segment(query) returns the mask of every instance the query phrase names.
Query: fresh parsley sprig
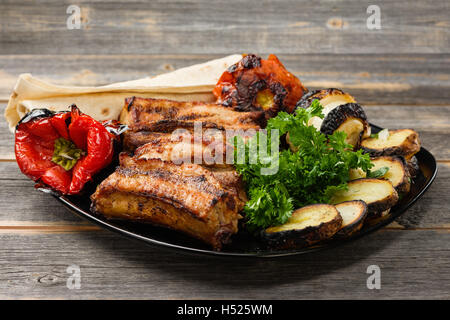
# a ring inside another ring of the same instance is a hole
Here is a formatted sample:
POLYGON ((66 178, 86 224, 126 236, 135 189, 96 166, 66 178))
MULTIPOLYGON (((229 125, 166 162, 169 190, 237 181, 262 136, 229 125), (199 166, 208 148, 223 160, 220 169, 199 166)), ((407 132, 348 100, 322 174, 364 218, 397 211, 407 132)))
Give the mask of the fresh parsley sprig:
MULTIPOLYGON (((294 115, 279 111, 277 116, 268 121, 267 134, 259 132, 245 144, 245 162, 241 164, 235 164, 236 169, 242 176, 246 184, 249 201, 245 205, 244 211, 247 225, 251 231, 285 223, 290 217, 294 209, 313 203, 328 203, 335 192, 339 190, 346 190, 349 179, 349 170, 359 168, 368 173, 373 165, 368 154, 364 154, 362 150, 353 151, 353 147, 345 142, 346 134, 342 132, 336 132, 331 135, 326 136, 313 126, 308 125, 311 118, 318 117, 323 118, 322 107, 317 99, 306 109, 299 108, 294 115), (262 139, 267 139, 267 145, 270 145, 272 130, 278 130, 280 137, 289 133, 289 140, 296 152, 289 149, 279 151, 271 156, 273 161, 278 160, 278 170, 272 175, 261 175, 261 169, 268 166, 267 159, 260 159, 258 155, 252 155, 254 161, 249 164, 250 152, 249 146, 252 142, 259 145, 262 139)), ((377 175, 382 173, 376 171, 377 175)))

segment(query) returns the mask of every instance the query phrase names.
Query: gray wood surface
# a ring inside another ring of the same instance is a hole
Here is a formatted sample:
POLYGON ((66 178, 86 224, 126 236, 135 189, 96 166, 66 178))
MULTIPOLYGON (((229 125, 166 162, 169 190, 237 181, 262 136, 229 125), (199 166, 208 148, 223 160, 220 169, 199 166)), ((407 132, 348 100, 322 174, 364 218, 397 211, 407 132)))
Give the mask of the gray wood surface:
POLYGON ((0 2, 0 114, 4 111, 11 90, 19 74, 26 72, 59 84, 72 85, 99 85, 157 74, 231 53, 253 52, 263 54, 276 53, 287 68, 296 74, 308 88, 338 87, 350 92, 364 105, 370 122, 388 128, 413 128, 418 130, 423 145, 437 157, 439 171, 435 183, 419 202, 393 223, 382 230, 336 249, 295 257, 264 260, 233 260, 189 255, 132 241, 102 229, 76 216, 51 197, 35 190, 31 181, 21 174, 14 160, 13 138, 4 120, 0 120, 0 289, 0 299, 37 298, 57 298, 212 299, 223 298, 246 299, 304 299, 342 298, 353 299, 450 298, 450 57, 450 4, 447 0, 395 1, 376 1, 381 8, 382 30, 371 31, 366 28, 367 8, 372 1, 172 1, 76 1, 81 8, 82 26, 81 30, 66 30, 66 9, 73 1, 4 1, 0 2), (381 290, 370 290, 366 288, 367 267, 374 264, 381 267, 381 290), (68 265, 78 265, 81 269, 81 290, 69 290, 66 285, 68 265))
MULTIPOLYGON (((447 104, 450 99, 450 54, 395 54, 391 55, 381 54, 298 54, 294 55, 280 54, 279 57, 285 66, 302 80, 305 86, 311 89, 329 87, 336 87, 351 91, 360 103, 365 104, 438 105, 447 104)), ((31 73, 40 78, 62 85, 83 85, 93 86, 140 78, 150 75, 155 75, 186 66, 221 57, 224 54, 208 55, 163 54, 155 55, 139 54, 121 55, 53 55, 0 55, 0 100, 6 100, 10 94, 18 75, 22 73, 31 73)), ((242 53, 242 49, 234 52, 242 53)))
POLYGON ((263 0, 256 1, 221 0, 185 1, 162 0, 144 1, 76 1, 81 9, 81 29, 68 31, 66 27, 66 9, 73 1, 29 1, 3 0, 0 5, 0 20, 2 24, 2 43, 6 44, 0 50, 1 54, 124 54, 145 53, 222 54, 230 52, 288 53, 292 54, 303 53, 391 53, 449 53, 449 25, 448 21, 449 3, 445 0, 412 2, 408 0, 381 0, 376 3, 381 8, 381 30, 367 30, 367 7, 375 3, 369 0, 325 1, 288 0, 278 1, 263 0))
POLYGON ((347 245, 334 249, 302 256, 268 260, 234 260, 186 255, 143 245, 103 231, 87 232, 57 232, 36 234, 22 231, 1 234, 0 263, 2 267, 0 275, 0 298, 90 298, 183 299, 217 299, 221 298, 248 299, 308 299, 345 298, 350 299, 423 298, 450 299, 450 258, 448 254, 449 232, 430 230, 403 231, 395 230, 383 230, 347 245), (378 265, 381 269, 381 290, 368 290, 366 286, 367 275, 366 270, 369 265, 378 265), (66 286, 68 275, 65 268, 74 264, 81 268, 81 290, 69 290, 66 286))

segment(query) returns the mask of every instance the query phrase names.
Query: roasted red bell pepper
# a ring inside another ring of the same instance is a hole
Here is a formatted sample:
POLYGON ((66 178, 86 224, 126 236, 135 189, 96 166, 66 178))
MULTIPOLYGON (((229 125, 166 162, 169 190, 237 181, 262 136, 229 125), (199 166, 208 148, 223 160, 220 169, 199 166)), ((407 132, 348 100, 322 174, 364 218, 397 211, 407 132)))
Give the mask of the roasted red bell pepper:
POLYGON ((63 194, 79 194, 86 183, 91 180, 94 175, 111 163, 114 152, 114 141, 116 135, 108 131, 108 126, 116 125, 110 122, 103 124, 80 112, 74 104, 69 112, 60 112, 56 113, 46 109, 36 109, 25 115, 16 127, 15 140, 15 153, 17 162, 21 171, 41 186, 48 187, 63 194))

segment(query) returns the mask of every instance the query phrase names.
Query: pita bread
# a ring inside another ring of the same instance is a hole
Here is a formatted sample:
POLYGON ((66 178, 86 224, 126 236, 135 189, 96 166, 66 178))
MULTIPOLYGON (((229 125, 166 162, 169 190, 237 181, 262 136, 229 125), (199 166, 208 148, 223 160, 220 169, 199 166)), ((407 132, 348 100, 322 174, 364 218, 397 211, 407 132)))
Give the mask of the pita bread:
POLYGON ((85 113, 98 120, 117 119, 123 106, 125 97, 137 95, 141 97, 162 98, 183 101, 192 101, 196 100, 208 102, 212 102, 214 98, 212 91, 222 73, 230 66, 242 59, 242 55, 231 55, 226 57, 180 69, 154 77, 149 77, 97 87, 79 87, 54 85, 34 77, 30 74, 21 74, 17 81, 5 111, 5 117, 12 132, 20 119, 28 112, 37 108, 45 108, 56 111, 68 110, 68 106, 75 104, 85 113))

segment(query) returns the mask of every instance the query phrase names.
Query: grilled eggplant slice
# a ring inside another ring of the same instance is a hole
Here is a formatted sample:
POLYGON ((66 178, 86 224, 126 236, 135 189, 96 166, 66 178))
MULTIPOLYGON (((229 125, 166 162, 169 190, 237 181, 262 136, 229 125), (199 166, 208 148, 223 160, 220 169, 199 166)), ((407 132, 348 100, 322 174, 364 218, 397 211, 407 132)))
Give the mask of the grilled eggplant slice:
POLYGON ((407 163, 403 157, 391 156, 382 156, 371 160, 374 166, 371 171, 377 170, 383 167, 390 168, 383 177, 384 178, 389 180, 397 191, 397 192, 401 194, 408 193, 410 189, 411 184, 411 180, 409 172, 407 168, 407 163))
POLYGON ((386 156, 390 156, 394 155, 398 156, 402 156, 408 159, 415 155, 419 151, 421 146, 418 133, 411 129, 402 129, 398 130, 390 130, 387 139, 377 138, 370 138, 364 139, 361 143, 361 147, 365 152, 370 154, 373 157, 386 156))
POLYGON ((411 178, 415 178, 418 174, 420 171, 420 169, 418 161, 416 157, 414 156, 413 156, 408 160, 407 161, 407 167, 411 178))
POLYGON ((350 180, 354 180, 362 178, 366 178, 367 174, 365 171, 360 168, 355 168, 357 169, 350 169, 349 172, 349 176, 350 180))
POLYGON ((339 191, 334 194, 331 200, 331 204, 338 204, 346 201, 355 200, 363 200, 368 206, 368 216, 379 216, 384 211, 390 208, 396 204, 398 200, 398 194, 390 181, 382 179, 368 178, 363 178, 348 182, 348 190, 339 191))
POLYGON ((382 213, 377 216, 373 217, 369 217, 365 220, 364 224, 368 226, 372 226, 377 224, 387 219, 390 215, 390 209, 383 211, 382 213))
POLYGON ((343 222, 340 230, 336 233, 335 237, 340 238, 347 237, 355 233, 361 229, 363 225, 368 212, 368 208, 367 204, 363 201, 359 200, 354 200, 352 201, 348 201, 338 204, 335 206, 342 218, 343 222))
POLYGON ((326 204, 312 204, 294 211, 290 219, 285 224, 268 228, 262 232, 263 239, 266 240, 270 247, 275 247, 281 249, 297 248, 307 246, 332 237, 341 227, 342 223, 342 218, 337 210, 334 206, 326 204))
POLYGON ((354 103, 357 101, 350 94, 346 93, 339 89, 334 88, 325 89, 312 91, 311 91, 303 95, 296 105, 297 108, 308 108, 314 100, 319 100, 324 108, 324 112, 328 113, 330 111, 334 108, 340 105, 350 103, 354 103))
POLYGON ((349 103, 336 107, 327 114, 322 122, 320 129, 321 132, 327 135, 331 135, 334 131, 345 132, 347 136, 345 141, 355 147, 358 147, 364 134, 369 131, 369 126, 365 112, 359 104, 353 103, 349 103))
POLYGON ((336 131, 344 131, 347 135, 346 142, 356 147, 358 147, 362 138, 370 136, 370 129, 365 112, 360 105, 356 103, 354 97, 338 89, 332 88, 315 91, 305 94, 298 103, 297 107, 305 108, 309 107, 314 100, 319 100, 323 108, 324 118, 314 117, 310 120, 309 124, 314 126, 323 133, 329 135, 336 131))

